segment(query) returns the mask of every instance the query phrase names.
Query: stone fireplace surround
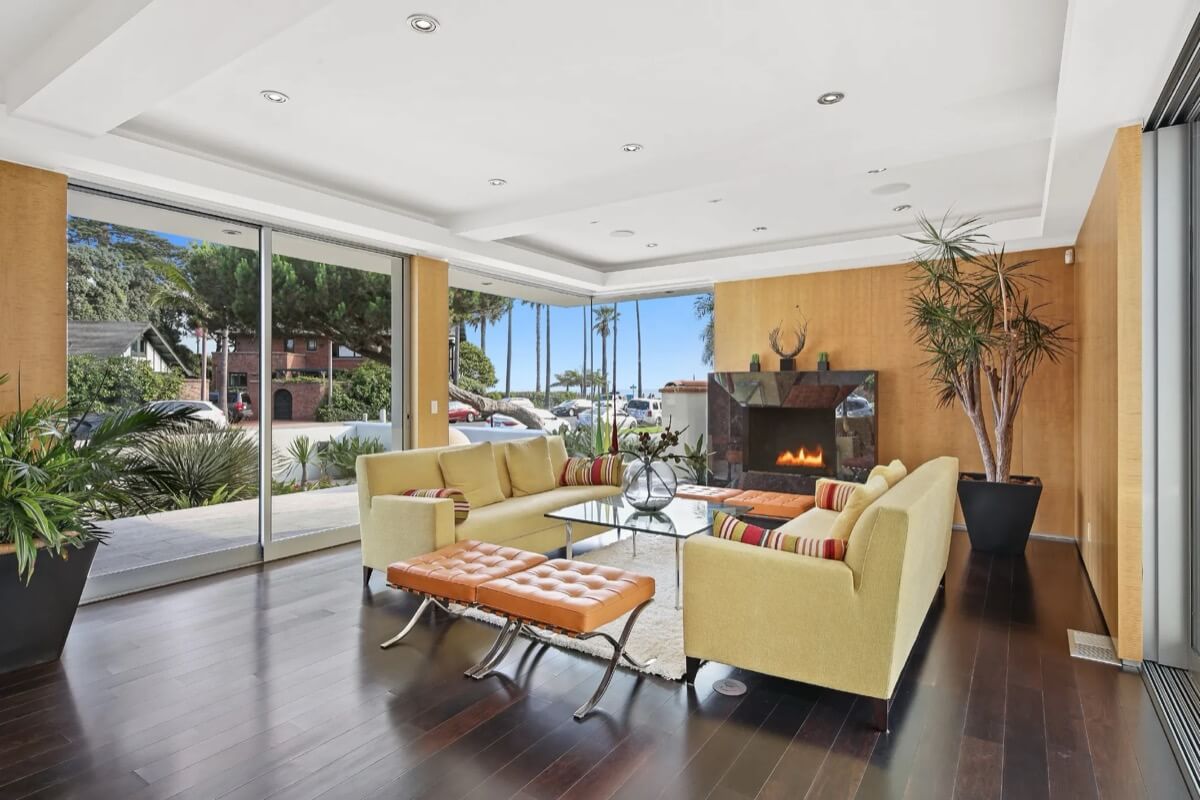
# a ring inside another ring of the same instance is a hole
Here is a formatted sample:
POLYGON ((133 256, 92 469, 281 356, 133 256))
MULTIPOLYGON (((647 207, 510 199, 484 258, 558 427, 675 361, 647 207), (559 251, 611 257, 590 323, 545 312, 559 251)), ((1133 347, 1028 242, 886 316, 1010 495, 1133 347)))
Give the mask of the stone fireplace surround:
POLYGON ((811 494, 817 479, 823 476, 862 482, 877 461, 877 371, 823 371, 751 372, 721 372, 709 374, 708 409, 708 437, 713 486, 811 494))

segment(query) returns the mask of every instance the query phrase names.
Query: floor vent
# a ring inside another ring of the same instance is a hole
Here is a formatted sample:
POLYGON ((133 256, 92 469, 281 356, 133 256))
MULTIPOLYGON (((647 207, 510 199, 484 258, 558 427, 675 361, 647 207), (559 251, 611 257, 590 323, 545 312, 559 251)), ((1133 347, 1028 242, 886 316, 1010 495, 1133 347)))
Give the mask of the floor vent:
POLYGON ((1161 665, 1151 661, 1143 661, 1144 681, 1153 704, 1162 724, 1193 798, 1200 798, 1200 692, 1187 671, 1161 665))
POLYGON ((1105 635, 1090 633, 1069 629, 1067 633, 1070 653, 1072 657, 1099 662, 1116 666, 1120 666, 1120 661, 1117 656, 1111 637, 1105 635))

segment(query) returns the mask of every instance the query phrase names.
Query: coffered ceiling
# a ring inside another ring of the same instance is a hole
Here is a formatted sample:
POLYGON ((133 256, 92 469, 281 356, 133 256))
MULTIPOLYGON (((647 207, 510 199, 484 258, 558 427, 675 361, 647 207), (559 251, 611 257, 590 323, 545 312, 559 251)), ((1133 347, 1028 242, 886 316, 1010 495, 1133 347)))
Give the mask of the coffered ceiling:
POLYGON ((699 286, 721 279, 877 263, 902 257, 917 213, 981 214, 1012 247, 1073 242, 1114 129, 1146 114, 1198 7, 1197 0, 1163 0, 1146 4, 1052 0, 955 0, 802 2, 796 0, 567 3, 556 0, 436 0, 416 6, 390 0, 207 0, 11 0, 0 7, 0 75, 3 79, 0 157, 67 171, 74 178, 393 248, 439 255, 472 270, 599 296, 699 286), (437 31, 420 34, 408 22, 418 12, 437 19, 437 31), (842 102, 822 106, 816 99, 831 90, 845 94, 842 102), (284 104, 263 99, 268 88, 288 95, 284 104))

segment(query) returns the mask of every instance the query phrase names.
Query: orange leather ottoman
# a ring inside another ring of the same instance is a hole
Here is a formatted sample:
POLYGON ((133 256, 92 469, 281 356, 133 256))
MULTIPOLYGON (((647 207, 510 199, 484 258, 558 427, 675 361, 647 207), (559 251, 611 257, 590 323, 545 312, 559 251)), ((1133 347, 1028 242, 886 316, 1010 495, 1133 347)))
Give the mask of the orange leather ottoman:
POLYGON ((387 571, 387 583, 393 587, 467 604, 475 604, 478 586, 494 579, 505 577, 545 562, 546 556, 509 547, 469 540, 465 540, 430 553, 390 565, 387 571))
POLYGON ((813 508, 815 504, 814 496, 754 490, 743 490, 737 494, 721 501, 729 505, 750 506, 750 515, 788 519, 794 518, 813 508))
POLYGON ((588 633, 616 619, 653 598, 655 591, 654 578, 616 568, 563 559, 555 559, 508 576, 489 581, 478 587, 478 603, 508 617, 532 622, 541 626, 573 633, 588 633))

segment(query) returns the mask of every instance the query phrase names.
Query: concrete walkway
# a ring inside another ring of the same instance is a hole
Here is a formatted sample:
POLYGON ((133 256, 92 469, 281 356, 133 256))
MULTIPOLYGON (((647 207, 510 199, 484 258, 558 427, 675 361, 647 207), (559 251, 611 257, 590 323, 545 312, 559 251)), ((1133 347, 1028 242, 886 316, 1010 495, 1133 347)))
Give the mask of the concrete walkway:
MULTIPOLYGON (((258 499, 252 499, 192 509, 164 512, 112 521, 102 525, 112 535, 98 550, 90 574, 102 575, 250 544, 258 543, 258 499)), ((357 487, 353 484, 273 497, 273 535, 275 540, 358 524, 357 487)))

